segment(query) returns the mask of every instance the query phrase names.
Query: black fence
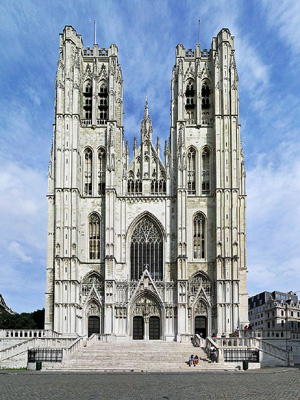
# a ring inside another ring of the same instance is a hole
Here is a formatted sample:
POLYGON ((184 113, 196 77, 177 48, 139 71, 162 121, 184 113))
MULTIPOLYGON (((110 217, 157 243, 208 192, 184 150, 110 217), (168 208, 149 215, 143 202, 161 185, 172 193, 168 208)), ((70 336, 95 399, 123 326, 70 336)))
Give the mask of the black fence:
POLYGON ((224 349, 224 361, 227 362, 236 362, 247 361, 252 362, 254 363, 259 362, 259 350, 243 349, 224 349))
POLYGON ((45 362, 61 362, 63 357, 63 350, 61 349, 46 349, 40 348, 38 349, 34 349, 28 350, 28 362, 44 361, 45 362))

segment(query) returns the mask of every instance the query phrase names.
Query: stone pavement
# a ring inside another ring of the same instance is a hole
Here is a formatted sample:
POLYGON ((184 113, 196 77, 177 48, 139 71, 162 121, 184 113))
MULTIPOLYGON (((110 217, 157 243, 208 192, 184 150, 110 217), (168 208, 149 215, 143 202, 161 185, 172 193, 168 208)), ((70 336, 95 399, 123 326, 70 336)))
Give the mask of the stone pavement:
POLYGON ((296 368, 273 368, 263 370, 231 372, 214 372, 174 373, 53 373, 38 371, 0 371, 0 400, 53 400, 57 399, 68 400, 157 400, 181 400, 185 399, 192 400, 217 400, 221 399, 232 400, 300 400, 300 370, 296 368))

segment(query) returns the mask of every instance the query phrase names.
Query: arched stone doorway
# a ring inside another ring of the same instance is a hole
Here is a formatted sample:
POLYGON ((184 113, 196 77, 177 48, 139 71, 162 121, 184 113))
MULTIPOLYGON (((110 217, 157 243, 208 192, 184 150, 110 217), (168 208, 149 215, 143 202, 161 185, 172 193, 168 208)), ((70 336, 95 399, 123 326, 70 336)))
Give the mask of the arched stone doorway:
POLYGON ((92 301, 91 301, 87 308, 87 317, 88 333, 88 337, 95 333, 101 333, 102 326, 102 322, 101 320, 102 314, 100 305, 94 300, 92 301))
POLYGON ((83 334, 90 336, 94 333, 103 333, 103 306, 104 286, 102 276, 96 271, 92 271, 84 277, 81 286, 81 295, 85 317, 83 321, 83 334))
POLYGON ((131 308, 132 324, 132 336, 133 340, 160 340, 162 337, 162 327, 161 310, 161 306, 155 296, 150 293, 143 292, 134 302, 131 308))
POLYGON ((199 271, 194 275, 192 276, 189 285, 189 301, 191 309, 191 322, 190 331, 191 333, 200 334, 205 338, 207 336, 211 334, 211 283, 209 278, 203 271, 199 271))

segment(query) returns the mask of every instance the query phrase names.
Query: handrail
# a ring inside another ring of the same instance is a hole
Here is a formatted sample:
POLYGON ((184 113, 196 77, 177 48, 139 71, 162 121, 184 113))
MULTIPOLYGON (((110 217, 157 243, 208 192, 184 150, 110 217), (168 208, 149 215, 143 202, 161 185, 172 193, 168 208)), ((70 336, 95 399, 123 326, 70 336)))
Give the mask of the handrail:
POLYGON ((206 342, 205 351, 208 357, 210 356, 211 350, 210 350, 212 346, 216 348, 216 358, 217 362, 222 362, 224 361, 223 352, 223 348, 219 346, 217 342, 212 339, 211 337, 207 337, 206 340, 206 342))
POLYGON ((70 356, 76 352, 82 347, 83 347, 83 342, 84 338, 82 337, 81 337, 77 339, 67 348, 64 348, 63 351, 63 359, 64 361, 70 357, 70 356))

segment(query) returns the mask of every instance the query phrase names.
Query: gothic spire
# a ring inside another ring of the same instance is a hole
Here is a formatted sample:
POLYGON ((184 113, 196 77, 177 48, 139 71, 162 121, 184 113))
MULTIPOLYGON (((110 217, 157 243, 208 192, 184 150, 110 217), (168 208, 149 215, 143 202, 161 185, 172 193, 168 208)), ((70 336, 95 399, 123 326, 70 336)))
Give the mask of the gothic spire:
POLYGON ((149 113, 148 99, 146 96, 146 101, 144 113, 144 117, 141 123, 141 142, 148 141, 152 142, 152 131, 153 133, 152 125, 152 121, 151 121, 149 113))

